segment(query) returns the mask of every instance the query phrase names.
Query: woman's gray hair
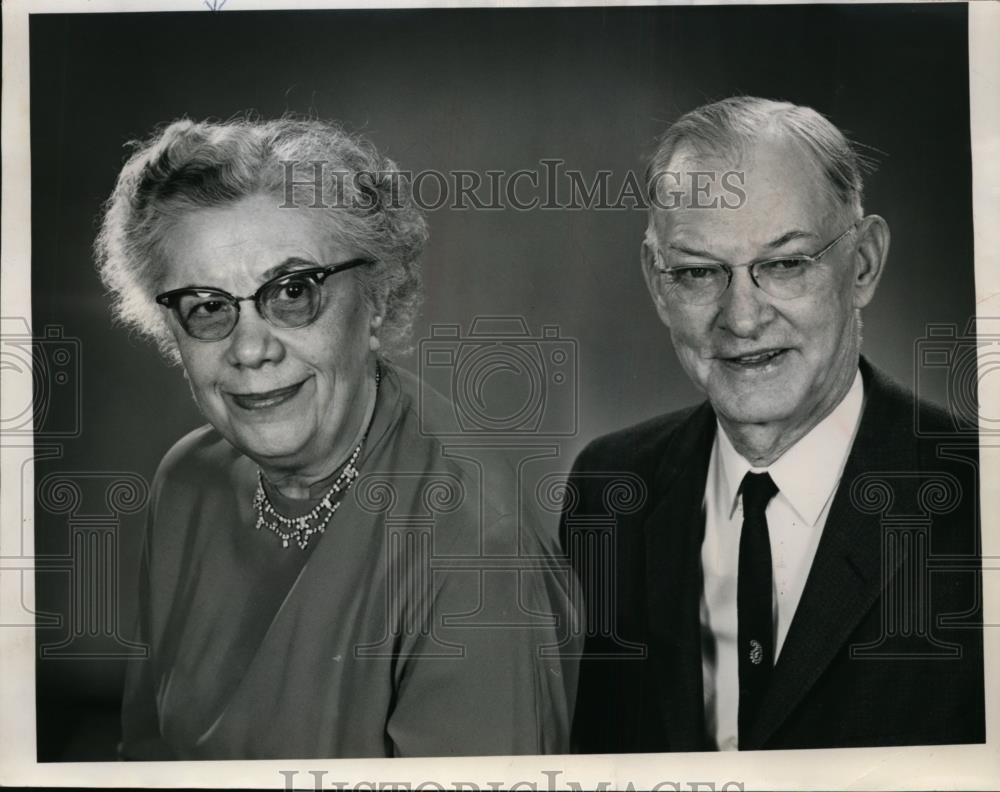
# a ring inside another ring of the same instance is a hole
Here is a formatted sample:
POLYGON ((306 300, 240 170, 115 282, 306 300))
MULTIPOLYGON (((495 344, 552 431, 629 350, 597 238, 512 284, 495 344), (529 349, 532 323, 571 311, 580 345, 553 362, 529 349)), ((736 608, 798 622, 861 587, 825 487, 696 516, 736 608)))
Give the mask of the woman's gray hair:
POLYGON ((836 126, 814 109, 789 103, 749 96, 737 96, 701 106, 683 115, 666 130, 649 161, 646 173, 646 183, 652 205, 658 205, 655 193, 659 175, 669 170, 675 153, 691 151, 701 157, 718 157, 736 161, 762 136, 769 133, 781 134, 798 143, 815 161, 825 177, 826 187, 837 202, 855 219, 862 217, 863 173, 872 169, 873 161, 861 154, 836 126))
POLYGON ((176 120, 143 141, 129 143, 133 150, 105 207, 103 221, 95 246, 98 271, 112 297, 115 314, 125 325, 152 339, 171 360, 178 360, 176 346, 161 308, 153 301, 165 276, 165 236, 174 222, 189 211, 224 206, 258 193, 275 197, 276 205, 319 211, 339 241, 375 264, 357 270, 368 300, 385 304, 380 336, 383 354, 405 353, 421 292, 419 258, 428 237, 426 221, 410 195, 409 182, 393 161, 380 155, 371 143, 326 121, 290 117, 264 121, 244 118, 219 123, 176 120))

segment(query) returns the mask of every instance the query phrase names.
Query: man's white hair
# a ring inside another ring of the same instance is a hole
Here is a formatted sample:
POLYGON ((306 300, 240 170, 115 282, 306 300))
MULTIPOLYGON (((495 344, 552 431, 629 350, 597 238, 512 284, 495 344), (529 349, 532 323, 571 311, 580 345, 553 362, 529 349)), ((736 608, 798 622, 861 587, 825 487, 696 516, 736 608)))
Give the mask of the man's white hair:
POLYGON ((681 150, 703 157, 717 157, 736 161, 764 135, 778 133, 797 143, 814 160, 825 177, 823 186, 851 219, 862 218, 863 173, 872 169, 873 161, 861 154, 839 129, 820 113, 809 107, 752 96, 736 96, 701 106, 683 115, 666 130, 649 160, 646 172, 646 182, 650 205, 646 242, 655 246, 657 239, 653 222, 654 212, 659 205, 655 194, 660 174, 669 171, 676 154, 681 150))

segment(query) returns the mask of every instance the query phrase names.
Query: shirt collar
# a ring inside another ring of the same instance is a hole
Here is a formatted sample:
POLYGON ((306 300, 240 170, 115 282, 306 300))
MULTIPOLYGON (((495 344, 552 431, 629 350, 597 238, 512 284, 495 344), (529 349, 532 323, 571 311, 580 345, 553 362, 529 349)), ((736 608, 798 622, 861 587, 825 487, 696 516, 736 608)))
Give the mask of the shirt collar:
POLYGON ((816 524, 839 481, 859 423, 863 405, 863 383, 859 370, 848 392, 833 411, 767 468, 755 468, 737 452, 721 425, 717 425, 715 454, 721 463, 721 492, 731 517, 736 508, 740 484, 748 471, 769 473, 782 494, 805 523, 811 526, 816 524))

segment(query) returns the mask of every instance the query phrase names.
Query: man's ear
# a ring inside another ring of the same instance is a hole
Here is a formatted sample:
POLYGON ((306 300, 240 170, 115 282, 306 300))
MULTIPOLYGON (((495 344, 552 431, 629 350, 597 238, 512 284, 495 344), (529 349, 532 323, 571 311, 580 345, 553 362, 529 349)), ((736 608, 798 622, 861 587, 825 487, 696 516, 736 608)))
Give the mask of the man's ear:
POLYGON ((643 276, 657 312, 662 322, 668 327, 670 326, 669 316, 665 298, 662 290, 664 279, 657 264, 657 253, 654 241, 648 237, 642 242, 640 254, 643 276))
POLYGON ((887 261, 891 235, 888 224, 880 215, 868 215, 861 221, 859 235, 855 248, 853 261, 854 265, 854 305, 856 309, 864 308, 873 298, 887 261))

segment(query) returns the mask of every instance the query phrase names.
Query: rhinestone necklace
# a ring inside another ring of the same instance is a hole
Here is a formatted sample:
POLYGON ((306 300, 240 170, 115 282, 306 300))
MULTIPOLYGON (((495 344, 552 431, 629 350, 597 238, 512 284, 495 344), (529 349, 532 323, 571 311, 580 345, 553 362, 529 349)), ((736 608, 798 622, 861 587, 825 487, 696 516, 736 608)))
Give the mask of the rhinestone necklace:
MULTIPOLYGON (((258 469, 258 482, 252 504, 257 516, 255 526, 257 530, 264 528, 275 534, 281 540, 283 548, 288 548, 291 541, 304 550, 314 535, 322 535, 333 516, 340 506, 344 496, 359 475, 356 464, 371 427, 371 419, 363 437, 352 453, 340 474, 315 507, 302 517, 290 518, 279 513, 274 507, 264 488, 263 472, 258 469)), ((376 398, 381 380, 380 368, 376 367, 376 398)))

